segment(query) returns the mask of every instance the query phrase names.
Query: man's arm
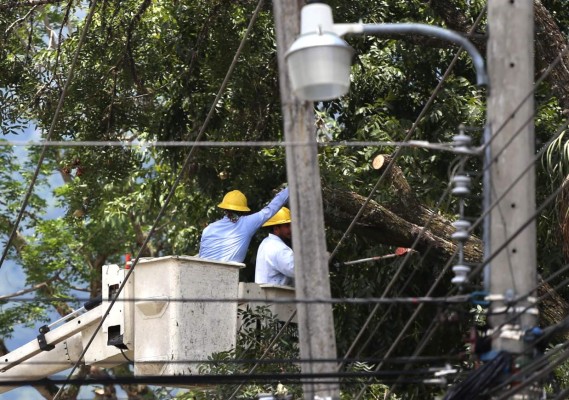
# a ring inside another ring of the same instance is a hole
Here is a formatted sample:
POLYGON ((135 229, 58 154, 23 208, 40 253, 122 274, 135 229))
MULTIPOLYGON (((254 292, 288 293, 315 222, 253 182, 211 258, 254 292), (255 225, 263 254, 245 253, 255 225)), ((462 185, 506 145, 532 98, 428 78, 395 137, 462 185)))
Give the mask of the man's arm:
POLYGON ((271 201, 268 205, 258 212, 249 216, 255 219, 256 224, 258 224, 257 228, 261 226, 273 216, 285 205, 288 200, 289 196, 289 191, 288 187, 279 192, 271 201))

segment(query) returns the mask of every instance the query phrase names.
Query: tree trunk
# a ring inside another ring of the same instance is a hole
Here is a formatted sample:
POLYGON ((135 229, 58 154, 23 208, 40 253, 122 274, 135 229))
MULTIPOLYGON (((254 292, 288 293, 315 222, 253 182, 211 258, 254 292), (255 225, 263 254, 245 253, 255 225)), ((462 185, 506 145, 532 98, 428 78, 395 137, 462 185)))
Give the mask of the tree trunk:
MULTIPOLYGON (((450 235, 454 230, 452 220, 428 208, 417 199, 403 173, 397 165, 393 165, 386 178, 385 185, 390 185, 389 190, 397 194, 395 201, 390 204, 382 205, 371 199, 351 232, 365 240, 371 240, 380 244, 399 247, 411 247, 427 223, 431 220, 414 249, 423 255, 427 264, 432 265, 446 263, 456 250, 456 244, 450 240, 450 235)), ((347 229, 367 198, 356 193, 329 187, 323 187, 323 200, 326 225, 343 231, 347 229)), ((541 324, 545 327, 559 322, 569 313, 569 304, 547 283, 541 279, 537 294, 544 297, 540 307, 541 324)), ((472 263, 481 263, 483 259, 483 242, 473 235, 465 247, 465 261, 472 263)), ((373 167, 382 172, 391 158, 391 155, 381 155, 383 162, 377 162, 373 167)), ((452 276, 448 276, 449 283, 452 276)))
MULTIPOLYGON (((541 76, 556 58, 560 55, 567 45, 567 40, 560 30, 552 16, 539 0, 534 0, 535 31, 535 47, 536 73, 537 77, 541 76)), ((553 92, 558 99, 564 113, 569 113, 569 53, 564 55, 561 61, 552 70, 546 78, 553 92)), ((442 0, 431 0, 430 4, 432 8, 445 22, 449 28, 465 34, 470 30, 470 22, 465 18, 463 13, 454 1, 442 0)), ((486 42, 472 40, 482 53, 485 53, 486 42)))
MULTIPOLYGON (((388 190, 395 192, 394 200, 390 204, 382 205, 371 199, 354 228, 353 233, 382 244, 400 247, 411 247, 424 229, 414 249, 425 255, 428 262, 446 263, 457 249, 457 245, 449 239, 454 230, 452 221, 428 208, 417 198, 398 165, 393 165, 386 176, 387 180, 384 184, 392 186, 388 190)), ((346 230, 367 198, 358 194, 329 187, 324 187, 323 191, 326 224, 341 230, 346 230)), ((465 246, 465 260, 469 262, 479 262, 482 258, 483 252, 481 239, 473 236, 465 246)), ((390 155, 378 155, 374 166, 381 174, 392 159, 390 155)))

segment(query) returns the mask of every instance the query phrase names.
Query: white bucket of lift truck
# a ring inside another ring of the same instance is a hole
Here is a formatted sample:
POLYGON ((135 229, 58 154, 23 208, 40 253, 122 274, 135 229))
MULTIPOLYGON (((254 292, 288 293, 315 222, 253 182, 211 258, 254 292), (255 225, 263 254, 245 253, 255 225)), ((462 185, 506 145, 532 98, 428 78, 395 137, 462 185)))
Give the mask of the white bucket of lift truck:
POLYGON ((168 256, 158 258, 141 260, 137 265, 134 272, 134 282, 135 304, 134 310, 135 342, 135 375, 142 376, 197 375, 199 366, 214 353, 232 350, 236 345, 237 303, 230 301, 214 301, 238 299, 239 270, 245 266, 240 263, 226 263, 187 256, 168 256))

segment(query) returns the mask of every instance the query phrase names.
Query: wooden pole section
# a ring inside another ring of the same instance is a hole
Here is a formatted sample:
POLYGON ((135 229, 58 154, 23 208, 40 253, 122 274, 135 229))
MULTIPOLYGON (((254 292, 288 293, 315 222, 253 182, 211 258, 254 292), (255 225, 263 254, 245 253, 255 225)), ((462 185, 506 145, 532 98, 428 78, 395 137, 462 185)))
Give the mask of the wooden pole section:
MULTIPOLYGON (((317 155, 317 147, 314 120, 313 103, 301 101, 292 94, 284 56, 300 31, 300 10, 305 1, 299 0, 273 0, 281 98, 284 127, 284 136, 287 142, 307 143, 286 148, 286 160, 290 199, 295 267, 296 296, 298 300, 311 299, 329 299, 331 296, 325 236, 321 186, 317 155)), ((302 361, 301 366, 303 374, 324 373, 336 373, 337 364, 333 361, 337 356, 332 308, 330 304, 315 304, 297 303, 300 346, 300 354, 302 361)), ((325 378, 326 383, 312 380, 303 382, 304 398, 312 400, 317 396, 322 398, 339 399, 339 386, 336 380, 325 378)))
MULTIPOLYGON (((490 83, 488 101, 488 120, 491 143, 485 162, 490 166, 487 204, 492 204, 503 195, 505 196, 490 213, 488 224, 489 232, 486 258, 494 257, 486 268, 486 278, 492 300, 490 326, 499 332, 492 341, 492 349, 498 351, 507 351, 514 354, 514 364, 520 368, 532 359, 531 346, 517 335, 538 324, 537 307, 531 307, 534 299, 515 299, 531 292, 531 296, 536 296, 537 277, 536 234, 536 225, 533 220, 515 239, 506 244, 517 231, 530 220, 535 212, 535 170, 531 169, 515 186, 504 195, 505 191, 534 158, 535 150, 533 114, 534 110, 533 88, 534 66, 534 25, 532 0, 489 0, 488 5, 488 24, 489 38, 487 50, 490 83)), ((535 398, 530 388, 525 392, 527 400, 535 398)))

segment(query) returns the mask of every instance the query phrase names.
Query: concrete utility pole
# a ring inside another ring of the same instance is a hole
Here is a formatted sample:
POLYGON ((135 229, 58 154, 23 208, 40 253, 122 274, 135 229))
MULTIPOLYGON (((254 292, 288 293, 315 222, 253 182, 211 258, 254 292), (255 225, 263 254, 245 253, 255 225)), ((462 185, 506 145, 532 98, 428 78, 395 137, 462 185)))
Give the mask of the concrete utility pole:
MULTIPOLYGON (((299 33, 300 10, 305 1, 298 0, 273 0, 273 9, 275 16, 280 88, 284 126, 284 135, 287 142, 304 143, 286 148, 286 158, 291 210, 295 268, 296 296, 298 300, 313 299, 329 299, 331 295, 325 237, 321 186, 317 155, 317 148, 314 121, 313 103, 303 102, 292 96, 284 55, 299 33)), ((336 373, 337 363, 332 361, 322 362, 318 360, 335 360, 337 356, 332 309, 331 304, 315 304, 297 303, 300 344, 300 355, 302 360, 317 360, 301 364, 302 373, 336 373)), ((339 385, 327 377, 326 383, 308 382, 304 384, 304 398, 312 400, 317 396, 322 398, 339 399, 339 385)))
MULTIPOLYGON (((533 160, 534 154, 534 125, 533 121, 534 103, 532 91, 534 74, 534 25, 532 0, 489 0, 488 5, 488 73, 490 80, 490 90, 488 98, 488 121, 492 140, 486 162, 490 165, 489 180, 489 206, 498 200, 533 160)), ((518 335, 526 330, 537 325, 537 307, 524 309, 533 304, 537 280, 536 263, 536 231, 535 222, 531 222, 517 237, 504 247, 486 268, 486 278, 492 300, 490 323, 493 329, 498 329, 500 333, 492 342, 493 349, 497 351, 504 350, 517 355, 514 360, 520 367, 531 358, 531 353, 523 355, 531 348, 518 335), (508 306, 508 300, 530 293, 533 298, 525 298, 508 306)), ((502 247, 535 213, 535 171, 532 167, 504 197, 492 211, 489 218, 489 247, 486 254, 487 259, 502 247)))

